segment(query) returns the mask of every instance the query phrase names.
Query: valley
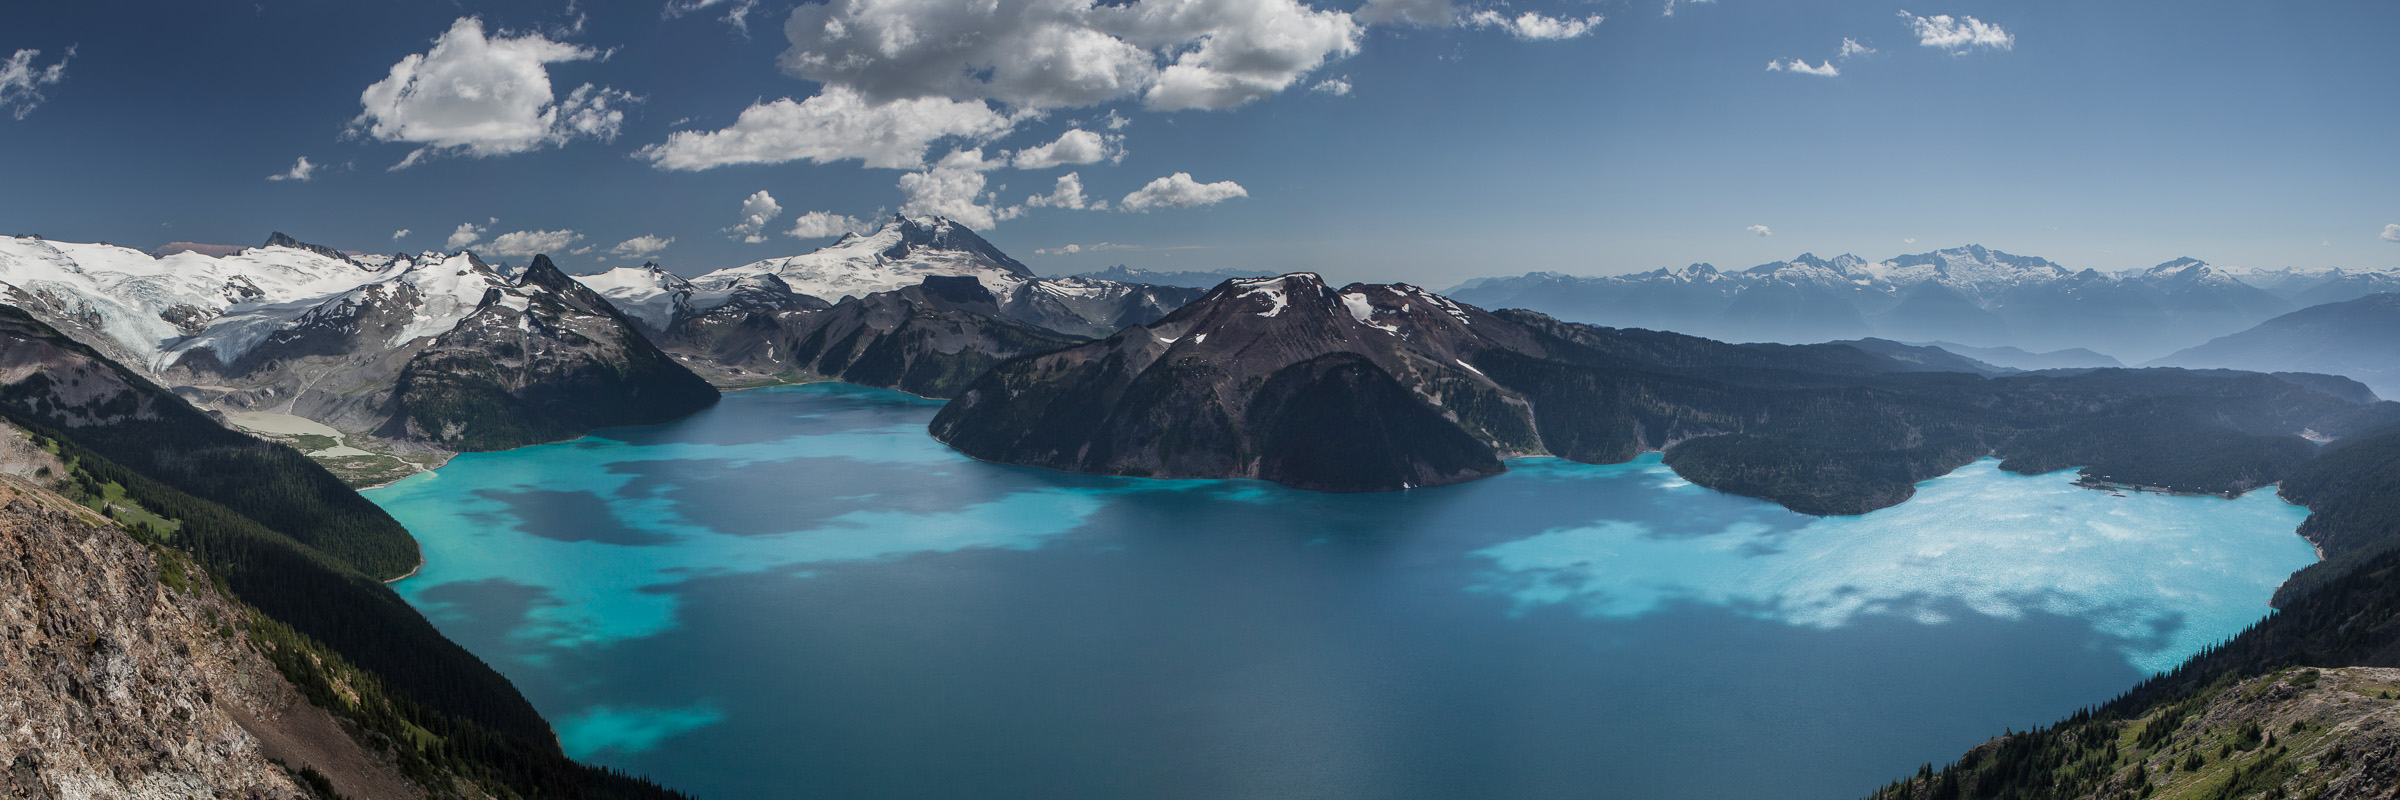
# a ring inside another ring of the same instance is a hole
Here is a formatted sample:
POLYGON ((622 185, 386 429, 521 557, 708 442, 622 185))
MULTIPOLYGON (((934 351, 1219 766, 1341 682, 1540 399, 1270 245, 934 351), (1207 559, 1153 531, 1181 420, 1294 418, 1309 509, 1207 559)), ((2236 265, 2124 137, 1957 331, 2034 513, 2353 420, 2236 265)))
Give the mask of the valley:
MULTIPOLYGON (((1453 695, 1474 708, 1541 702, 1560 694, 1640 729, 1744 718, 1749 738, 1728 745, 1761 767, 1693 779, 1693 766, 1620 741, 1625 758, 1594 765, 1646 796, 1828 796, 1967 749, 1994 728, 2032 728, 2150 676, 2206 669, 2241 679, 2298 663, 2271 649, 2238 667, 2203 666, 2399 550, 2384 464, 2400 408, 2349 377, 2279 370, 2313 363, 2255 357, 2235 364, 2271 370, 2128 368, 2090 350, 1873 338, 1778 345, 1598 326, 1522 309, 1493 311, 1403 283, 1336 286, 1310 273, 1222 279, 1206 289, 1126 281, 1201 278, 1117 269, 1104 277, 1040 277, 972 232, 944 218, 895 218, 805 255, 682 277, 654 265, 569 277, 546 257, 494 267, 472 253, 360 256, 276 234, 265 247, 148 258, 101 246, 18 239, 0 251, 0 283, 24 308, 2 318, 0 409, 90 472, 100 507, 219 576, 268 626, 255 634, 338 660, 393 693, 378 703, 331 709, 356 725, 412 725, 498 745, 465 757, 440 749, 392 752, 446 766, 405 780, 492 783, 538 775, 539 785, 647 796, 658 789, 568 758, 667 781, 707 796, 750 796, 784 774, 742 766, 774 761, 722 753, 777 746, 774 720, 810 720, 792 731, 883 728, 949 766, 937 773, 892 773, 869 742, 813 750, 802 769, 833 787, 907 782, 928 797, 997 784, 1051 796, 1208 796, 1235 762, 1260 771, 1261 786, 1318 786, 1331 796, 1410 796, 1375 775, 1407 775, 1427 795, 1572 796, 1599 778, 1554 747, 1506 757, 1504 785, 1443 766, 1440 751, 1489 750, 1510 741, 1616 741, 1554 714, 1478 729, 1455 708, 1387 693, 1398 686, 1453 695), (1357 723, 1368 706, 1398 730, 1482 730, 1354 744, 1351 767, 1277 758, 1243 743, 1251 734, 1188 717, 1192 680, 1221 681, 1228 706, 1301 748, 1357 723), (1817 666, 1783 673, 1778 694, 1733 693, 1736 706, 1633 707, 1591 692, 1628 681, 1662 697, 1707 694, 1684 678, 1745 670, 1725 653, 1762 649, 1817 666), (1083 654, 1120 678, 1085 690, 1098 706, 1012 704, 954 665, 978 665, 1056 699, 1078 678, 1008 652, 1083 654), (1114 753, 1154 769, 1073 771, 1035 752, 934 732, 964 717, 1026 733, 1024 746, 1114 753), (1213 647, 1227 654, 1264 652, 1297 670, 1264 682, 1231 663, 1114 656, 1213 647), (1575 666, 1543 678, 1446 662, 1459 648, 1575 666), (1839 654, 1865 647, 1925 668, 1854 685, 1839 654), (1780 693, 1838 694, 1914 721, 1823 716, 1780 693), (1915 710, 1963 674, 1983 688, 1948 714, 1915 710), (982 590, 916 595, 931 574, 971 573, 982 590), (789 690, 761 675, 815 674, 847 699, 789 690), (884 718, 902 696, 940 696, 940 713, 884 718), (712 673, 710 664, 774 640, 769 661, 712 673), (1350 696, 1365 705, 1277 708, 1273 698, 1350 696), (1776 742, 1822 740, 1832 748, 1776 762, 1776 742), (863 600, 895 616, 816 616, 863 600), (1094 728, 1099 706, 1140 710, 1094 728), (1574 642, 1631 642, 1596 658, 1574 642), (820 652, 881 653, 846 667, 820 652), (1173 749, 1155 738, 1169 727, 1192 731, 1173 749)), ((1904 265, 1826 262, 1861 275, 1943 270, 1974 260, 2033 270, 2056 266, 1974 248, 1904 265)), ((2203 264, 2173 271, 2186 284, 2223 286, 2203 264)), ((293 662, 278 667, 295 684, 328 679, 293 662)))

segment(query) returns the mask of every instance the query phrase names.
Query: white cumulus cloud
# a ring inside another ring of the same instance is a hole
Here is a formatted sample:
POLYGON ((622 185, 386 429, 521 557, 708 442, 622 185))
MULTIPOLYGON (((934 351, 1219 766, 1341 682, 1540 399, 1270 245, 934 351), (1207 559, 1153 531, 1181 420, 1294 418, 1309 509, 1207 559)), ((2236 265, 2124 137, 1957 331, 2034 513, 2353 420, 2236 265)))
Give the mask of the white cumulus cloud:
POLYGON ((580 138, 613 140, 624 119, 623 107, 640 99, 629 93, 584 83, 562 100, 554 95, 547 64, 606 58, 601 50, 554 41, 539 33, 487 35, 479 17, 460 17, 425 53, 407 55, 361 94, 362 113, 351 121, 351 131, 376 140, 421 144, 393 169, 406 168, 436 155, 459 154, 483 157, 526 152, 580 138))
POLYGON ((486 248, 492 254, 503 256, 526 256, 565 251, 582 238, 580 234, 570 230, 555 230, 549 231, 534 230, 509 232, 493 238, 486 248))
POLYGON ((449 250, 458 250, 466 248, 481 240, 482 235, 488 230, 487 226, 467 222, 460 224, 456 230, 446 239, 445 248, 449 250))
POLYGON ((411 229, 404 228, 395 231, 390 238, 394 241, 397 241, 408 236, 412 233, 411 229))
POLYGON ((18 49, 8 59, 0 62, 0 111, 7 111, 15 119, 22 120, 46 99, 41 91, 42 87, 58 84, 65 78, 65 66, 75 55, 75 47, 69 47, 58 62, 39 68, 32 66, 41 51, 34 49, 18 49))
POLYGON ((1534 12, 1526 12, 1512 18, 1492 9, 1482 9, 1467 15, 1461 22, 1468 27, 1499 28, 1520 40, 1560 40, 1582 37, 1603 21, 1603 16, 1596 14, 1581 18, 1563 17, 1552 17, 1534 12))
POLYGON ((662 252, 674 241, 673 237, 662 238, 654 235, 645 235, 629 239, 612 246, 609 250, 612 254, 630 258, 647 258, 662 252))
POLYGON ((742 204, 740 221, 725 230, 746 243, 762 243, 766 241, 765 230, 784 210, 768 191, 762 189, 747 197, 742 204))
POLYGON ((1078 173, 1069 173, 1058 178, 1051 193, 1028 198, 1024 205, 1031 207, 1053 207, 1080 210, 1084 209, 1103 210, 1106 206, 1106 201, 1093 201, 1087 198, 1078 173))
POLYGON ((1873 48, 1862 44, 1851 38, 1845 37, 1842 41, 1838 57, 1844 59, 1859 55, 1866 55, 1878 52, 1873 48))
POLYGON ((1013 123, 980 101, 960 102, 939 98, 918 98, 877 102, 851 89, 828 85, 821 94, 799 101, 784 99, 749 106, 731 127, 716 131, 677 131, 663 143, 644 147, 636 154, 663 169, 696 170, 735 164, 770 164, 801 160, 823 163, 857 158, 870 168, 919 169, 932 142, 948 137, 983 139, 1005 132, 1013 123))
POLYGON ((1772 235, 1772 231, 1767 226, 1761 225, 1750 225, 1745 230, 1747 232, 1760 237, 1767 237, 1772 235))
POLYGON ((2387 224, 2379 237, 2386 241, 2400 243, 2400 224, 2387 224))
POLYGON ((292 168, 282 173, 266 176, 269 181, 300 181, 304 182, 312 179, 320 166, 311 162, 306 156, 300 156, 292 168))
POLYGON ((872 227, 868 221, 824 211, 812 211, 800 215, 786 235, 801 239, 833 238, 850 233, 868 233, 872 227))
POLYGON ((1062 165, 1095 163, 1104 160, 1121 160, 1124 155, 1121 136, 1109 136, 1077 128, 1067 131, 1053 142, 1017 151, 1009 159, 1013 166, 1020 169, 1044 169, 1062 165))
POLYGON ((945 97, 955 100, 992 100, 1031 109, 1087 106, 1137 96, 1156 109, 1228 108, 1278 92, 1328 60, 1355 53, 1363 28, 1346 12, 1317 10, 1295 0, 1136 0, 1124 3, 1093 3, 1086 0, 843 0, 798 6, 784 28, 791 45, 779 61, 789 74, 809 80, 852 87, 878 98, 945 97))
POLYGON ((1954 18, 1949 15, 1917 16, 1903 10, 1898 13, 1923 46, 1944 49, 1956 54, 1977 47, 2005 50, 2013 49, 2014 37, 2000 27, 1969 16, 1954 18))
POLYGON ((1766 69, 1770 71, 1787 71, 1824 77, 1834 77, 1840 74, 1839 69, 1829 60, 1817 66, 1811 66, 1806 61, 1799 59, 1794 59, 1787 61, 1770 61, 1766 69))
MULTIPOLYGON (((732 164, 859 159, 868 166, 918 170, 933 145, 952 138, 974 145, 994 138, 1049 109, 1083 107, 1134 99, 1155 110, 1228 109, 1286 90, 1327 62, 1356 53, 1364 27, 1347 12, 1315 9, 1298 0, 1134 0, 1102 4, 1083 0, 836 0, 798 5, 783 28, 790 45, 778 61, 786 74, 822 85, 817 96, 754 103, 729 127, 714 131, 681 131, 639 153, 660 168, 691 170, 732 164)), ((1111 111, 1110 130, 1124 118, 1111 111)))
POLYGON ((1143 187, 1125 196, 1120 202, 1120 207, 1129 211, 1146 211, 1155 207, 1189 208, 1214 204, 1238 197, 1248 197, 1248 192, 1236 182, 1230 180, 1204 184, 1196 181, 1188 173, 1178 172, 1169 176, 1156 179, 1143 187))
POLYGON ((1346 96, 1354 89, 1353 85, 1347 80, 1347 76, 1328 78, 1313 85, 1310 91, 1338 96, 1346 96))

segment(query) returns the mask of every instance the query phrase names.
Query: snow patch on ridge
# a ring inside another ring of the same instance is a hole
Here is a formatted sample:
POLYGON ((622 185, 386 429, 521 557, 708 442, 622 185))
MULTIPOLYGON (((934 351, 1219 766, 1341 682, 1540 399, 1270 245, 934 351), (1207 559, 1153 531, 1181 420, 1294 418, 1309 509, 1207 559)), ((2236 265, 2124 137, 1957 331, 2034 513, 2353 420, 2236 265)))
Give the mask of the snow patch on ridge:
POLYGON ((1371 304, 1366 294, 1362 292, 1347 292, 1340 295, 1341 301, 1352 317, 1362 324, 1396 335, 1399 331, 1397 325, 1379 323, 1374 320, 1375 309, 1371 304))

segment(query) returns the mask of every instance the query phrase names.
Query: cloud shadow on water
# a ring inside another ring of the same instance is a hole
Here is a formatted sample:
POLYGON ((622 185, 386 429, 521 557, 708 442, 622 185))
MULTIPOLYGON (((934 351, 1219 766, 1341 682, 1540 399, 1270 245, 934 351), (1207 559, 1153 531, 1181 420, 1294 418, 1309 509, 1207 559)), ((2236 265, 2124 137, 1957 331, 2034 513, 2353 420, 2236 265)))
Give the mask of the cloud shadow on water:
POLYGON ((675 537, 629 526, 612 514, 606 501, 591 491, 564 491, 519 487, 511 489, 486 489, 473 491, 474 496, 504 504, 507 513, 515 518, 514 528, 527 534, 559 542, 592 542, 628 546, 655 546, 673 542, 675 537))
POLYGON ((561 605, 548 589, 500 578, 455 582, 426 588, 415 596, 415 603, 437 622, 444 635, 471 651, 486 658, 501 654, 528 661, 538 661, 542 655, 515 635, 528 624, 539 609, 561 605))
POLYGON ((1007 478, 977 481, 929 480, 923 465, 884 463, 841 457, 805 457, 771 461, 736 461, 720 459, 675 459, 614 462, 607 466, 611 473, 633 476, 615 492, 622 499, 666 498, 677 516, 718 533, 740 536, 762 536, 817 528, 838 517, 856 512, 881 511, 920 514, 952 512, 1005 498, 1027 487, 1007 478))
POLYGON ((768 443, 800 437, 859 433, 866 430, 910 428, 921 434, 941 404, 893 391, 838 384, 813 384, 804 386, 777 387, 728 393, 718 405, 675 422, 659 425, 608 429, 595 433, 596 437, 639 446, 686 444, 729 446, 768 443))

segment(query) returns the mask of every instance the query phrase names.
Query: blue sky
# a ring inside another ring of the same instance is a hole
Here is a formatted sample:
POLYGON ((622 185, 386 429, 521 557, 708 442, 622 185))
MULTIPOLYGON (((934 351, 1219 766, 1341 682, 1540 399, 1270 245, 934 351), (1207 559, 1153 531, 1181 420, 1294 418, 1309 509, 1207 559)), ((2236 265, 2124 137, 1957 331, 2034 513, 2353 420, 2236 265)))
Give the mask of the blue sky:
POLYGON ((984 225, 994 242, 1046 273, 1124 264, 1161 269, 1319 270, 1335 278, 1450 284, 1467 277, 1546 270, 1602 275, 1703 261, 1737 268, 1809 251, 1881 258, 1971 242, 2102 270, 2145 266, 2185 255, 2238 266, 2400 268, 2395 142, 2400 3, 1745 0, 1590 2, 1395 0, 1319 5, 1299 0, 1134 0, 1095 7, 1066 0, 847 0, 830 5, 768 0, 669 1, 145 3, 105 1, 11 7, 0 25, 0 231, 151 247, 173 240, 253 245, 271 229, 354 250, 441 249, 467 224, 480 252, 545 249, 577 273, 652 258, 686 274, 816 248, 846 221, 897 210, 940 211, 984 225), (745 203, 764 191, 776 212, 745 231, 745 203), (617 246, 640 237, 673 240, 661 249, 617 246), (1074 173, 1082 199, 1057 182, 1074 173))

